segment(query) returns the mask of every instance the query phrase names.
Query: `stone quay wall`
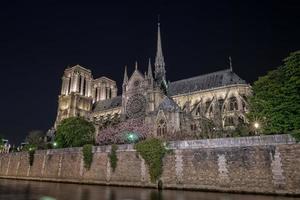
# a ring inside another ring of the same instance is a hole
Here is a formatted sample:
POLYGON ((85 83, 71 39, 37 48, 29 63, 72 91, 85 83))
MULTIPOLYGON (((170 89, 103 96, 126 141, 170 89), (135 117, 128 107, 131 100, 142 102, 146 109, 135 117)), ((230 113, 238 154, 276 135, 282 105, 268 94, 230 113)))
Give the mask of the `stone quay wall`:
MULTIPOLYGON (((300 144, 297 144, 291 136, 287 135, 276 135, 272 136, 262 136, 235 138, 229 138, 187 141, 178 141, 169 143, 169 147, 174 152, 166 155, 163 161, 163 173, 161 179, 164 188, 200 190, 228 192, 273 194, 290 195, 300 195, 300 144)), ((82 183, 94 184, 147 187, 157 187, 157 185, 150 182, 149 172, 144 160, 137 154, 132 145, 120 145, 117 154, 118 160, 116 170, 113 172, 111 168, 108 155, 112 146, 98 146, 93 148, 93 160, 90 170, 85 170, 81 148, 57 149, 36 151, 33 165, 29 166, 29 160, 28 153, 24 152, 5 154, 0 154, 0 178, 7 178, 33 180, 82 183)))

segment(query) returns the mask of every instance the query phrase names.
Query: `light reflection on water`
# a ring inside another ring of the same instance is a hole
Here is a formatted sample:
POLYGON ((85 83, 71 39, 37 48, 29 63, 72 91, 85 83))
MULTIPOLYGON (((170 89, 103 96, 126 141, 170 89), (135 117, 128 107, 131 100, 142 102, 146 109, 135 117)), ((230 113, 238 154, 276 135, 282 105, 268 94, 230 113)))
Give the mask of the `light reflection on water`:
POLYGON ((21 181, 0 179, 0 200, 253 200, 251 199, 260 200, 300 200, 300 198, 293 198, 273 196, 251 195, 229 194, 222 193, 200 192, 173 190, 164 190, 160 192, 154 189, 133 188, 127 187, 113 187, 93 185, 66 184, 60 183, 37 182, 29 181, 21 181))

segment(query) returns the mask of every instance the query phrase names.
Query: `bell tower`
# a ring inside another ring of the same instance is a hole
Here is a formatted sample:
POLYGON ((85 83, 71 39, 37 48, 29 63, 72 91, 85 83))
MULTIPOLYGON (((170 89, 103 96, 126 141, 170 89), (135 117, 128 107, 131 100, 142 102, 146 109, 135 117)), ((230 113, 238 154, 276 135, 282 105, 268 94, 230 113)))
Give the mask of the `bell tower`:
POLYGON ((74 66, 66 69, 64 72, 62 79, 62 83, 61 94, 59 95, 57 116, 55 124, 55 129, 62 120, 66 118, 78 116, 87 117, 90 112, 92 108, 93 99, 92 94, 92 86, 93 80, 92 76, 91 71, 79 65, 74 66))

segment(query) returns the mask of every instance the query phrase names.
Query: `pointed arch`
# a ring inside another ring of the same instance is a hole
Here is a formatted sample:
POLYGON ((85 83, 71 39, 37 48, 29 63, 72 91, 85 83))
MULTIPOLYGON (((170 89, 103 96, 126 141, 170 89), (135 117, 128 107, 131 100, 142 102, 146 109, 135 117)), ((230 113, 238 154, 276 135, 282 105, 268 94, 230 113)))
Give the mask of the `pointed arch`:
POLYGON ((157 117, 156 124, 156 135, 160 137, 161 137, 167 134, 167 121, 165 116, 162 110, 159 110, 157 117))

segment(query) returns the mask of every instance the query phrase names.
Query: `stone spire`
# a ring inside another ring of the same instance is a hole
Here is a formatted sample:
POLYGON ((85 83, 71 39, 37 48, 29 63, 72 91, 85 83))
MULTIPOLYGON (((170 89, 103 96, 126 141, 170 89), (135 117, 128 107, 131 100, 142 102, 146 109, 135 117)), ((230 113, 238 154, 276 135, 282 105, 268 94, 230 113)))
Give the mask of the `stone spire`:
POLYGON ((155 77, 156 79, 160 79, 164 77, 165 75, 165 64, 163 55, 162 51, 161 38, 160 27, 160 23, 158 20, 158 27, 157 44, 157 48, 155 62, 155 77))
POLYGON ((138 63, 139 62, 135 61, 135 70, 138 70, 138 63))
POLYGON ((232 64, 232 60, 230 55, 229 57, 229 63, 231 73, 233 71, 232 64))
POLYGON ((153 79, 152 69, 151 64, 151 60, 149 57, 148 68, 148 77, 149 79, 153 79))
POLYGON ((127 84, 128 82, 127 68, 126 64, 125 66, 124 77, 123 81, 123 85, 127 84))

